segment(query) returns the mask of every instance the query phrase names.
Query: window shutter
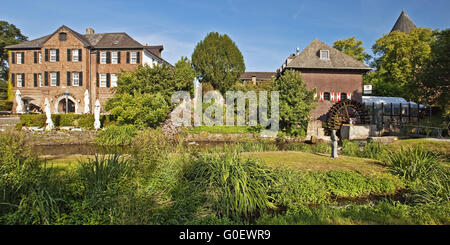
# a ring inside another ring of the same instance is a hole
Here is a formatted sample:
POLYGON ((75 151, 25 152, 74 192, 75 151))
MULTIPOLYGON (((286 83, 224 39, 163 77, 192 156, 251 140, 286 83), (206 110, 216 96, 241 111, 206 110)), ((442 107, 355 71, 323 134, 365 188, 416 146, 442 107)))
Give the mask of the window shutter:
POLYGON ((106 63, 109 64, 111 63, 111 53, 109 50, 106 54, 106 63))
POLYGON ((71 86, 71 72, 69 71, 67 71, 67 86, 71 86))
POLYGON ((135 53, 137 53, 137 64, 140 64, 140 52, 139 51, 135 53))
POLYGON ((82 49, 78 49, 79 62, 80 61, 82 61, 82 49))
POLYGON ((34 62, 36 65, 37 61, 37 52, 35 52, 37 51, 33 52, 34 56, 34 62))
POLYGON ((56 73, 57 77, 56 86, 60 86, 60 72, 59 71, 56 73))
POLYGON ((71 49, 67 49, 67 61, 71 61, 71 49))
POLYGON ((44 73, 44 85, 47 86, 48 86, 48 73, 46 70, 44 73))
POLYGON ((33 75, 34 85, 34 87, 37 87, 37 75, 35 72, 33 75))
POLYGON ((126 56, 126 63, 129 64, 130 62, 130 52, 127 51, 126 56))
POLYGON ((99 87, 99 73, 97 73, 96 76, 96 86, 99 87))
POLYGON ((15 74, 13 73, 11 73, 11 79, 12 85, 14 88, 15 84, 15 74))
POLYGON ((107 73, 107 82, 106 80, 107 83, 106 85, 109 89, 110 85, 110 73, 107 73))
POLYGON ((100 55, 101 55, 99 50, 98 52, 97 50, 97 64, 100 64, 100 55))
POLYGON ((14 64, 15 64, 15 60, 16 56, 15 58, 15 52, 11 52, 11 63, 14 64))
POLYGON ((79 72, 79 86, 82 86, 83 84, 83 72, 79 72))
POLYGON ((49 59, 49 53, 48 49, 45 49, 45 61, 48 61, 49 59))
POLYGON ((120 64, 121 57, 121 53, 119 50, 117 53, 118 62, 117 60, 118 64, 120 64))
POLYGON ((26 87, 25 84, 25 73, 22 73, 22 87, 26 87))
POLYGON ((56 49, 56 61, 59 61, 59 49, 56 49))

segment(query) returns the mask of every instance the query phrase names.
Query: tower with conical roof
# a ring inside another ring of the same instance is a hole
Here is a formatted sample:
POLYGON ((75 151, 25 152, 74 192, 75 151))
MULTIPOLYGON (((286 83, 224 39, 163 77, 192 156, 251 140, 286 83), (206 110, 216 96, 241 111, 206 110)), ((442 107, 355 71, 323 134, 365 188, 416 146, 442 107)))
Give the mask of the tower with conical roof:
POLYGON ((391 31, 391 32, 396 31, 400 31, 405 33, 409 33, 412 29, 416 28, 416 26, 409 16, 407 15, 405 11, 402 11, 402 12, 396 22, 391 31))

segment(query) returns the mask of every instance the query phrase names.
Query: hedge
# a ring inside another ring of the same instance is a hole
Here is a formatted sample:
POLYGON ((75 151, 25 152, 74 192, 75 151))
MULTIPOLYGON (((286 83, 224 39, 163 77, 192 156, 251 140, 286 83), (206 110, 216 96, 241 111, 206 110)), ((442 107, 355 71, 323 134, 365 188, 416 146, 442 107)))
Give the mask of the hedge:
MULTIPOLYGON (((71 126, 83 128, 88 129, 93 129, 94 119, 94 115, 90 114, 52 114, 52 121, 56 127, 67 126, 71 126)), ((26 126, 30 127, 34 126, 41 127, 45 126, 46 118, 46 114, 25 114, 20 116, 20 121, 22 126, 26 126)), ((115 124, 113 118, 109 115, 101 115, 100 119, 102 127, 103 127, 115 124)))
POLYGON ((13 102, 11 101, 4 100, 0 100, 0 111, 10 111, 12 110, 13 102))

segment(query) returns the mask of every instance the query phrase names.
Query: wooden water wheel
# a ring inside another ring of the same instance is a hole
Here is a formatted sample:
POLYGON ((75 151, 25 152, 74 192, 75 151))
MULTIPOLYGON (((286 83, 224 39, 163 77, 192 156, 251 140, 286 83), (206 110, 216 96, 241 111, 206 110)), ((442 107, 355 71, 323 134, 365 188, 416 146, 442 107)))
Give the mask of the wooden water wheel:
POLYGON ((334 130, 339 130, 343 124, 370 124, 370 118, 366 109, 361 103, 351 100, 347 99, 339 102, 333 105, 330 109, 327 115, 327 125, 329 130, 336 129, 334 130))

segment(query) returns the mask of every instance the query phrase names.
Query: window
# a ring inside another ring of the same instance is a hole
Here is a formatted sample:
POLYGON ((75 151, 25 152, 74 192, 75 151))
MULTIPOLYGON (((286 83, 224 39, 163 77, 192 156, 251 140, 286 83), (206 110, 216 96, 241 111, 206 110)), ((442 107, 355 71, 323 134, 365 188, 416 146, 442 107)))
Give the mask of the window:
POLYGON ((50 52, 50 62, 56 62, 57 51, 55 49, 51 49, 50 52))
POLYGON ((38 77, 39 87, 42 87, 42 74, 38 74, 38 77))
POLYGON ((39 52, 38 54, 39 64, 42 64, 42 54, 39 52))
POLYGON ((329 59, 329 50, 320 50, 320 59, 329 59))
POLYGON ((72 86, 79 86, 79 72, 73 72, 72 75, 72 86))
POLYGON ((112 52, 111 55, 111 59, 112 57, 111 62, 113 64, 118 64, 118 52, 112 52))
POLYGON ((17 87, 23 87, 23 79, 22 74, 17 74, 17 87))
POLYGON ((100 87, 107 87, 107 75, 105 74, 101 74, 99 75, 100 77, 100 87))
POLYGON ((111 87, 117 87, 117 75, 115 74, 111 74, 111 87))
POLYGON ((100 52, 100 63, 102 64, 106 64, 107 57, 107 53, 105 52, 100 52))
POLYGON ((72 61, 74 62, 78 62, 79 60, 79 50, 72 50, 72 61))
POLYGON ((347 94, 345 93, 341 93, 341 100, 346 100, 347 98, 347 94))
POLYGON ((66 41, 67 39, 67 34, 63 32, 59 33, 59 40, 62 41, 66 41))
POLYGON ((57 73, 55 72, 51 72, 50 74, 50 78, 51 84, 49 85, 53 86, 57 86, 57 73))
POLYGON ((326 101, 330 101, 330 93, 329 92, 325 92, 324 95, 324 100, 326 101))
POLYGON ((133 64, 137 64, 137 52, 131 52, 131 62, 129 63, 133 64))
POLYGON ((16 60, 17 60, 16 64, 23 64, 23 55, 22 54, 24 53, 20 53, 20 52, 16 54, 16 60))

